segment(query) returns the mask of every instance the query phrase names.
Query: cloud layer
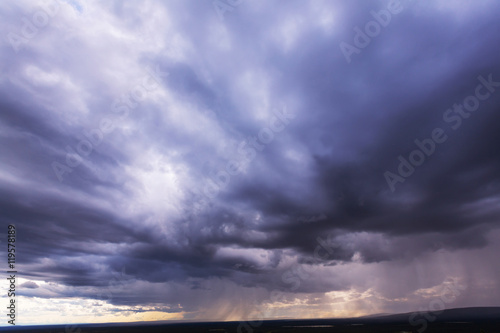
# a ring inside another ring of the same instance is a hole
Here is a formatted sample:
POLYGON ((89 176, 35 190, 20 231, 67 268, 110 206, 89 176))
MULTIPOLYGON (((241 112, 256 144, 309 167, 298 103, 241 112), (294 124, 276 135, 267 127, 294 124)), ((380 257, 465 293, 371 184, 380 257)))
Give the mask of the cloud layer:
POLYGON ((38 6, 29 1, 3 2, 0 7, 2 29, 0 95, 0 218, 3 225, 16 224, 21 295, 26 305, 24 323, 81 322, 168 319, 240 319, 256 308, 255 317, 326 317, 413 310, 428 305, 451 280, 464 289, 451 306, 498 305, 500 272, 494 263, 499 249, 500 158, 498 154, 500 89, 498 2, 492 1, 469 2, 377 1, 289 1, 285 4, 246 0, 224 12, 209 1, 80 2, 73 1, 48 1, 38 6), (394 6, 399 10, 376 32, 368 30, 394 6), (70 310, 65 318, 55 318, 54 302, 63 302, 70 310), (347 57, 341 46, 348 44, 358 50, 347 57), (272 291, 283 293, 281 301, 272 300, 272 291))

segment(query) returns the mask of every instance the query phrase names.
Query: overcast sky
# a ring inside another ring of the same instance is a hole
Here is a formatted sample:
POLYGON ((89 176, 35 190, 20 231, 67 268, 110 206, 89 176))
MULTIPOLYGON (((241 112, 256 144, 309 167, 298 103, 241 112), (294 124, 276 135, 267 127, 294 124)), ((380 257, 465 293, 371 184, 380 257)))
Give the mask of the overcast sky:
POLYGON ((500 20, 500 3, 494 0, 468 1, 301 1, 227 0, 215 1, 30 1, 0 1, 0 157, 0 232, 5 242, 9 223, 17 228, 18 324, 158 320, 238 320, 242 318, 283 318, 338 317, 424 309, 451 288, 458 290, 445 307, 500 306, 500 154, 500 20))

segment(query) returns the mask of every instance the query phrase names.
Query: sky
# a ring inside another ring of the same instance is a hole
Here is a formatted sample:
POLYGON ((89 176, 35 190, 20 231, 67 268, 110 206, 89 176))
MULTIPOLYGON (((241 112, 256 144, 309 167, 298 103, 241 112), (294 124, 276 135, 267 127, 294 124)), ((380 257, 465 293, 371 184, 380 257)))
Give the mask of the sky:
MULTIPOLYGON (((500 2, 492 0, 458 1, 339 1, 187 0, 147 1, 0 1, 0 214, 2 242, 7 242, 8 225, 16 227, 16 321, 17 325, 180 320, 228 320, 343 317, 475 306, 500 306, 500 156, 497 151, 500 144, 500 2)), ((7 280, 2 278, 2 305, 9 303, 7 280)))

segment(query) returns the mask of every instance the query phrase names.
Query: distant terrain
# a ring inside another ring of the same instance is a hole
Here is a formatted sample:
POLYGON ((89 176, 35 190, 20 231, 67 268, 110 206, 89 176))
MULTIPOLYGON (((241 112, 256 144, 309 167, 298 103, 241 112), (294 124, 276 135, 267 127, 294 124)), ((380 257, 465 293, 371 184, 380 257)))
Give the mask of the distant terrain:
POLYGON ((176 333, 184 332, 195 333, 202 332, 223 333, 227 332, 256 333, 291 333, 312 332, 379 333, 400 333, 409 332, 430 333, 439 332, 496 333, 500 332, 500 307, 477 307, 445 310, 438 314, 431 314, 432 322, 428 320, 424 323, 423 315, 413 316, 413 325, 408 322, 413 313, 368 316, 356 318, 337 319, 279 320, 272 320, 264 321, 254 328, 247 323, 246 327, 239 322, 161 323, 149 323, 91 324, 79 325, 75 328, 67 330, 65 325, 49 326, 31 326, 1 327, 1 331, 8 331, 42 333, 75 333, 79 332, 104 333, 152 333, 161 332, 176 333))

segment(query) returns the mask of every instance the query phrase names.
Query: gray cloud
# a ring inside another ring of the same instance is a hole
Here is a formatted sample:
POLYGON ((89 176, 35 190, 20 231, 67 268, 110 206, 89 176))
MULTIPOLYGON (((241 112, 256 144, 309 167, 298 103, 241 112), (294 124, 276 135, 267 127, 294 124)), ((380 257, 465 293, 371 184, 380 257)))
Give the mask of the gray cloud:
MULTIPOLYGON (((497 234, 500 160, 497 154, 500 92, 496 91, 455 130, 442 118, 445 111, 474 93, 480 75, 500 82, 497 3, 485 0, 475 4, 403 2, 404 10, 348 64, 338 44, 353 41, 354 26, 362 26, 373 19, 369 11, 386 8, 387 2, 290 2, 286 5, 261 1, 244 2, 220 21, 210 2, 91 3, 59 2, 60 8, 44 28, 15 52, 7 38, 1 42, 0 185, 0 218, 4 225, 17 225, 20 263, 28 280, 20 292, 29 297, 80 297, 106 300, 115 305, 144 306, 154 304, 163 312, 186 312, 185 318, 232 319, 252 307, 245 297, 264 305, 274 289, 302 297, 319 309, 329 308, 329 292, 370 291, 381 297, 353 303, 362 312, 373 304, 381 311, 396 311, 402 298, 410 311, 422 303, 411 293, 440 284, 449 276, 441 271, 436 257, 449 256, 482 273, 496 292, 484 293, 474 275, 455 267, 449 273, 470 286, 456 305, 496 304, 491 296, 498 293, 498 274, 487 260, 498 246, 491 236, 497 234), (434 128, 442 128, 448 138, 392 193, 383 175, 387 171, 397 173, 400 155, 406 158, 417 147, 413 141, 429 138, 434 128), (332 251, 327 259, 314 262, 315 270, 292 292, 283 275, 294 267, 309 267, 320 237, 329 240, 332 251), (159 68, 165 74, 154 89, 140 91, 149 69, 159 68), (281 130, 270 130, 273 117, 284 110, 294 115, 281 130), (239 171, 227 178, 221 176, 230 161, 241 162, 239 171), (68 152, 80 154, 81 162, 71 167, 68 152), (102 119, 112 122, 114 129, 104 134, 102 119), (417 267, 425 267, 426 277, 413 278, 417 267), (119 284, 110 286, 108 282, 125 269, 119 284), (81 153, 84 140, 93 147, 88 154, 81 153), (59 286, 50 288, 32 281, 49 281, 59 286), (306 223, 300 217, 326 216, 306 223), (207 187, 214 189, 215 196, 205 196, 207 187), (208 299, 217 297, 217 306, 210 306, 208 299), (63 168, 59 178, 53 164, 63 168), (274 135, 267 144, 266 133, 274 135)), ((23 20, 38 9, 28 2, 0 4, 3 31, 21 33, 23 20)))

